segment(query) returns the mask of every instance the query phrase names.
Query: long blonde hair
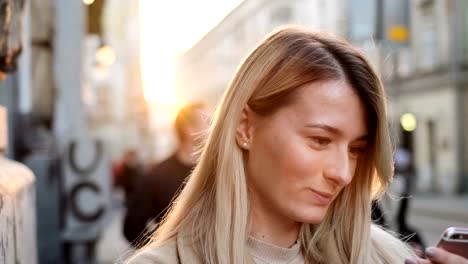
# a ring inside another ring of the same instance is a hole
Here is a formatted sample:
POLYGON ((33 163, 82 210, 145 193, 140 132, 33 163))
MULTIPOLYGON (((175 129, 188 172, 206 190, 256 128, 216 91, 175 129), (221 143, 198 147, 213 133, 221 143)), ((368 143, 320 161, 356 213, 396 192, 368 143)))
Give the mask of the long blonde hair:
POLYGON ((392 252, 399 252, 400 256, 409 254, 405 245, 371 224, 370 202, 385 190, 392 178, 392 150, 387 124, 385 98, 383 85, 364 56, 344 40, 324 33, 317 33, 298 26, 288 26, 275 31, 263 40, 246 58, 237 70, 216 110, 198 163, 184 188, 172 206, 169 212, 156 231, 148 248, 161 246, 179 236, 189 237, 193 243, 193 247, 204 263, 247 263, 248 253, 246 246, 249 230, 249 203, 242 150, 236 145, 235 134, 244 106, 248 105, 257 113, 268 114, 290 102, 297 88, 315 81, 339 79, 347 81, 356 91, 366 108, 369 127, 369 146, 366 156, 359 161, 355 176, 350 184, 346 186, 331 206, 322 223, 317 225, 303 224, 300 233, 300 241, 306 262, 325 263, 386 263, 398 259, 392 252))

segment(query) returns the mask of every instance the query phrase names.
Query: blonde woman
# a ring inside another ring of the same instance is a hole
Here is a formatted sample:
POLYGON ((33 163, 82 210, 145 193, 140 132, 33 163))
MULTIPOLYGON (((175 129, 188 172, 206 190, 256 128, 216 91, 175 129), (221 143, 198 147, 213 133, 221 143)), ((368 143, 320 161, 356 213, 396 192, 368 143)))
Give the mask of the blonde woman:
POLYGON ((321 33, 315 33, 300 27, 286 27, 274 32, 261 42, 239 67, 216 111, 198 163, 184 188, 154 235, 152 242, 129 259, 128 263, 336 263, 402 263, 414 254, 403 243, 371 223, 371 200, 383 192, 392 178, 392 152, 387 124, 384 91, 381 82, 364 56, 343 40, 321 33))

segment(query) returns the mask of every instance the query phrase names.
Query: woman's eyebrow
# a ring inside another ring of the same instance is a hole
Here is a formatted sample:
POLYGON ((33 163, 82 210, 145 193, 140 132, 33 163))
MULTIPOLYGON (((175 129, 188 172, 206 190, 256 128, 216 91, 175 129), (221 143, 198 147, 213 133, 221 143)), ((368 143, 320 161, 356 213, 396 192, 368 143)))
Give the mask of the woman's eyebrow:
POLYGON ((327 125, 323 123, 308 123, 310 124, 306 124, 306 127, 312 128, 316 128, 324 130, 333 134, 339 135, 343 135, 343 133, 340 129, 327 125))
MULTIPOLYGON (((338 136, 342 136, 344 134, 343 131, 335 127, 322 123, 310 123, 305 125, 307 126, 305 127, 312 128, 316 128, 321 129, 336 135, 338 136)), ((366 134, 359 137, 352 141, 368 141, 369 138, 367 134, 366 134)))
POLYGON ((357 139, 353 140, 353 142, 357 142, 362 143, 360 142, 364 143, 368 143, 367 142, 369 138, 368 135, 363 135, 365 136, 358 137, 357 139))

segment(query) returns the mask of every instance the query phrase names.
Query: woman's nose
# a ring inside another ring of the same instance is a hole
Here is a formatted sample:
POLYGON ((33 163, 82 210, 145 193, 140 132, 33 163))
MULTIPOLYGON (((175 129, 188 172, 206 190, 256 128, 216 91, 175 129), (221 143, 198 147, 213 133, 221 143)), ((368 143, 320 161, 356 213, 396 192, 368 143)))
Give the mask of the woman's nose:
POLYGON ((326 166, 324 173, 326 178, 340 186, 344 186, 349 184, 352 180, 351 163, 349 155, 348 150, 342 150, 340 149, 335 151, 335 153, 328 159, 328 163, 326 166))

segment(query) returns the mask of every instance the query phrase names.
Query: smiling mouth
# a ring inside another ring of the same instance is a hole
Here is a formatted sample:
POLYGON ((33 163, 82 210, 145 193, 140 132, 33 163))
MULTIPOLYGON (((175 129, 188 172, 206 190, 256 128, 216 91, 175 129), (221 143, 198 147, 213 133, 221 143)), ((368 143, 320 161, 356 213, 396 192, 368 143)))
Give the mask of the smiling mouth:
POLYGON ((318 191, 311 188, 309 188, 312 198, 316 204, 324 206, 329 204, 331 203, 333 199, 333 195, 329 193, 323 192, 318 191))

